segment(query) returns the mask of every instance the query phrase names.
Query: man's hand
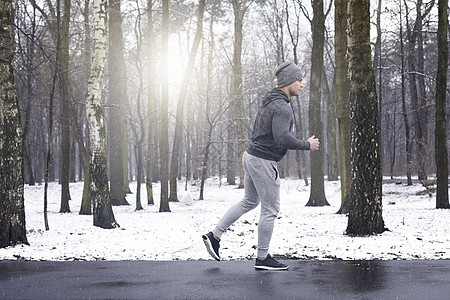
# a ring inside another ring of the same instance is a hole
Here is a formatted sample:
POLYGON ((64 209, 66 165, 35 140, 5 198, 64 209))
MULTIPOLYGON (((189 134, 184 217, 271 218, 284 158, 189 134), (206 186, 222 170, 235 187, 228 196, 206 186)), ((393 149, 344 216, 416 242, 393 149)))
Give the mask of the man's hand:
POLYGON ((311 136, 308 140, 308 141, 310 144, 310 151, 314 151, 318 150, 320 143, 318 138, 315 138, 314 134, 313 136, 311 136))

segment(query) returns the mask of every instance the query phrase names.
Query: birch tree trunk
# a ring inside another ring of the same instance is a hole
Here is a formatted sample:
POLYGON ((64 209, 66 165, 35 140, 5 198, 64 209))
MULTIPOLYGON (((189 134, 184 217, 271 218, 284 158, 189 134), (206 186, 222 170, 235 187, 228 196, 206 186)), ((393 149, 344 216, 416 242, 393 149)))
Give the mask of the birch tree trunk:
POLYGON ((448 193, 448 151, 446 125, 446 96, 447 80, 448 58, 447 30, 448 24, 448 4, 447 0, 439 0, 438 5, 439 16, 438 25, 438 62, 436 86, 436 113, 435 148, 435 152, 437 172, 437 180, 436 203, 436 208, 450 208, 448 193))
POLYGON ((88 83, 88 94, 86 106, 89 128, 90 159, 89 163, 90 169, 90 189, 93 206, 93 215, 94 225, 106 229, 114 228, 119 225, 115 220, 111 204, 108 182, 105 131, 104 111, 102 105, 102 85, 104 70, 106 53, 107 31, 107 0, 94 0, 93 5, 93 11, 94 35, 93 39, 94 49, 90 75, 88 83))
POLYGON ((351 136, 352 187, 348 221, 347 234, 356 235, 377 234, 385 230, 382 214, 382 181, 379 136, 379 120, 376 90, 371 58, 370 33, 370 0, 351 0, 348 6, 349 33, 348 38, 349 60, 350 90, 351 136))
POLYGON ((0 248, 4 248, 11 245, 22 244, 28 244, 26 234, 24 200, 23 159, 22 127, 14 73, 14 52, 12 2, 4 0, 0 2, 0 248))

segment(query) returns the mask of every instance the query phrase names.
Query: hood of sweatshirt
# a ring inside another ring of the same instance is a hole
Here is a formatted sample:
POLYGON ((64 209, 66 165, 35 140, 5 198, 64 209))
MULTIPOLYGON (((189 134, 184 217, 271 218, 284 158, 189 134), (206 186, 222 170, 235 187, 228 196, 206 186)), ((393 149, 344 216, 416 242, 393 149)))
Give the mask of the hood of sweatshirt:
POLYGON ((287 102, 288 104, 290 101, 290 100, 287 95, 287 94, 282 91, 282 90, 278 88, 275 88, 270 91, 266 93, 266 94, 262 100, 262 107, 264 107, 268 105, 270 103, 276 100, 280 100, 281 99, 287 102))

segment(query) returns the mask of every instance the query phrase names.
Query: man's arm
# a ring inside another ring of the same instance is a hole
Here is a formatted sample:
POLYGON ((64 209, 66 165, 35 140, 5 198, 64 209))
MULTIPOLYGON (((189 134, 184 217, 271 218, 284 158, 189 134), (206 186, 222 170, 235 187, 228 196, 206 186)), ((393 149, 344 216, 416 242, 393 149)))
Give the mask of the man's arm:
POLYGON ((297 150, 310 150, 310 143, 315 141, 313 140, 303 141, 296 138, 289 132, 290 127, 290 123, 292 116, 290 111, 285 110, 281 109, 277 109, 274 113, 272 121, 272 133, 276 144, 286 149, 297 150))

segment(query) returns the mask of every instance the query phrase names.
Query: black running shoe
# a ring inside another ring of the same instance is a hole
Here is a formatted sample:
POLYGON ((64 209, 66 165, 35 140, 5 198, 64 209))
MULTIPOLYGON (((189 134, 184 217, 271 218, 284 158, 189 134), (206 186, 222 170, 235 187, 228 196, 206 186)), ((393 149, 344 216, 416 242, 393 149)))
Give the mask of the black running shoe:
POLYGON ((220 243, 219 245, 220 240, 215 239, 212 232, 210 232, 202 236, 203 240, 207 249, 207 250, 212 257, 218 261, 220 261, 220 257, 219 253, 220 243))
POLYGON ((288 270, 289 266, 281 263, 272 258, 270 254, 268 254, 266 259, 262 260, 261 260, 257 258, 255 264, 255 269, 264 270, 288 270))

